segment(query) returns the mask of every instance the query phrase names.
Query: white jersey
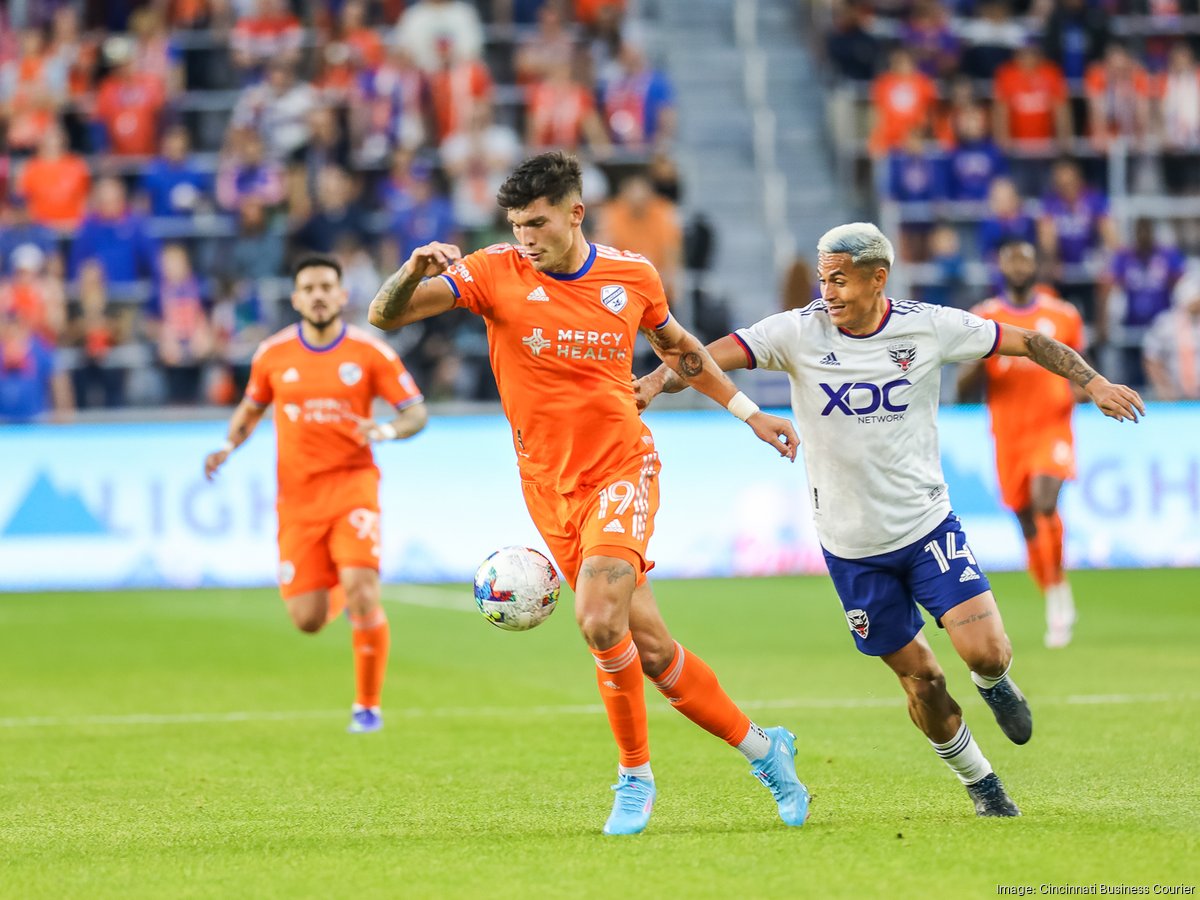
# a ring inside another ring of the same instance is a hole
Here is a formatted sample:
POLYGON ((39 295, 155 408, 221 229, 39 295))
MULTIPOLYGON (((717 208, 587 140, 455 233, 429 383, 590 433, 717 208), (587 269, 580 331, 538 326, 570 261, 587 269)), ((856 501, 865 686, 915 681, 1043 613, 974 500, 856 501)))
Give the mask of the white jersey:
POLYGON ((936 418, 943 364, 990 356, 999 343, 999 325, 969 312, 912 301, 891 301, 879 329, 867 335, 849 335, 832 324, 824 300, 816 300, 806 308, 773 315, 733 334, 750 356, 750 366, 789 373, 793 409, 803 450, 817 532, 824 547, 836 557, 861 558, 898 550, 932 530, 950 513, 951 506, 940 462, 936 418))

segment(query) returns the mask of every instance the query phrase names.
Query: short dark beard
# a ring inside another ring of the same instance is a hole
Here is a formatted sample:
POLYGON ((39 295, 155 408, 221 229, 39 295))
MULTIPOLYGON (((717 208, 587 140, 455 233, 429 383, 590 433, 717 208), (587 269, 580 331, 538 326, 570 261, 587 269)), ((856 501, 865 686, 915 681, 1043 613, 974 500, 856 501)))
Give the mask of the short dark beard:
POLYGON ((1016 284, 1006 279, 1005 286, 1012 300, 1018 305, 1026 305, 1031 299, 1031 292, 1036 283, 1036 277, 1030 279, 1023 284, 1016 284))
POLYGON ((342 319, 341 312, 335 312, 326 322, 322 323, 315 320, 301 313, 301 319, 313 328, 317 330, 321 338, 328 336, 330 328, 340 330, 342 319))

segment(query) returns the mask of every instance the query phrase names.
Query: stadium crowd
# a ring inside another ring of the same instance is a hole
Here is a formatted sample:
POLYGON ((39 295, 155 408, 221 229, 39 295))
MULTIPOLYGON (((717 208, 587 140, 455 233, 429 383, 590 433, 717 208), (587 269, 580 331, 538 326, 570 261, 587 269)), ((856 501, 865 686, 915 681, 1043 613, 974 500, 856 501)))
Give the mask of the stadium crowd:
POLYGON ((1110 351, 1124 378, 1163 399, 1200 398, 1200 282, 1183 276, 1191 265, 1185 251, 1200 248, 1200 202, 1168 219, 1159 213, 1115 218, 1111 195, 1200 197, 1200 6, 1193 0, 886 0, 837 0, 825 9, 824 53, 838 83, 830 107, 849 111, 850 153, 861 147, 860 184, 868 195, 891 202, 899 214, 901 255, 914 272, 918 299, 968 307, 999 290, 994 254, 1002 241, 1015 235, 1039 247, 1043 281, 1079 308, 1089 326, 1094 351, 1110 351))
MULTIPOLYGON (((677 212, 679 185, 671 150, 675 124, 671 83, 651 62, 620 0, 64 0, 13 0, 0 8, 0 421, 23 421, 82 408, 236 402, 257 341, 295 318, 288 303, 290 263, 309 251, 335 254, 344 266, 352 320, 364 321, 367 305, 383 278, 418 245, 433 240, 458 242, 466 251, 512 237, 493 197, 504 176, 527 153, 553 146, 577 151, 585 163, 592 238, 646 254, 659 268, 669 290, 677 290, 684 242, 677 212)), ((494 398, 481 324, 465 313, 404 330, 398 348, 428 398, 494 398)))

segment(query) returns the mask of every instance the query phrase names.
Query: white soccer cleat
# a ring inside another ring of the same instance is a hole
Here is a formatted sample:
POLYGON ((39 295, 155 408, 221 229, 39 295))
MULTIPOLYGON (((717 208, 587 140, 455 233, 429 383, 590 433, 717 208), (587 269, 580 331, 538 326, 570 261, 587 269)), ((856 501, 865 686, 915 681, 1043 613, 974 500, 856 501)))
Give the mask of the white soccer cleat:
POLYGON ((1045 636, 1045 646, 1052 649, 1061 648, 1070 644, 1076 619, 1076 613, 1071 586, 1065 581, 1046 589, 1046 607, 1047 629, 1045 636))

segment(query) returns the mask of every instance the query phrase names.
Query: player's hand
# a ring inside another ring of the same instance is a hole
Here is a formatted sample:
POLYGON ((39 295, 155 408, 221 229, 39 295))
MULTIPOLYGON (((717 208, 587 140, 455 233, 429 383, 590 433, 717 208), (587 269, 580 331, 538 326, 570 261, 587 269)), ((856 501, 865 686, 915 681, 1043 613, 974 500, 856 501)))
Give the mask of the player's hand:
POLYGON ((771 445, 783 456, 794 462, 799 444, 799 440, 792 424, 788 419, 768 414, 760 411, 749 417, 746 421, 759 439, 771 445))
POLYGON ((231 450, 224 448, 206 455, 204 469, 206 480, 212 481, 217 471, 226 460, 230 454, 231 450))
POLYGON ((439 242, 433 242, 413 249, 408 261, 409 270, 421 278, 434 277, 443 273, 461 258, 462 254, 458 246, 451 244, 439 242))
POLYGON ((661 392, 662 386, 661 379, 656 379, 652 373, 640 378, 632 375, 635 401, 638 412, 643 412, 661 392))
POLYGON ((1128 419, 1136 423, 1139 419, 1139 414, 1145 416, 1145 404, 1139 394, 1130 387, 1120 384, 1114 384, 1099 375, 1090 381, 1085 389, 1088 396, 1105 415, 1121 421, 1128 419))

